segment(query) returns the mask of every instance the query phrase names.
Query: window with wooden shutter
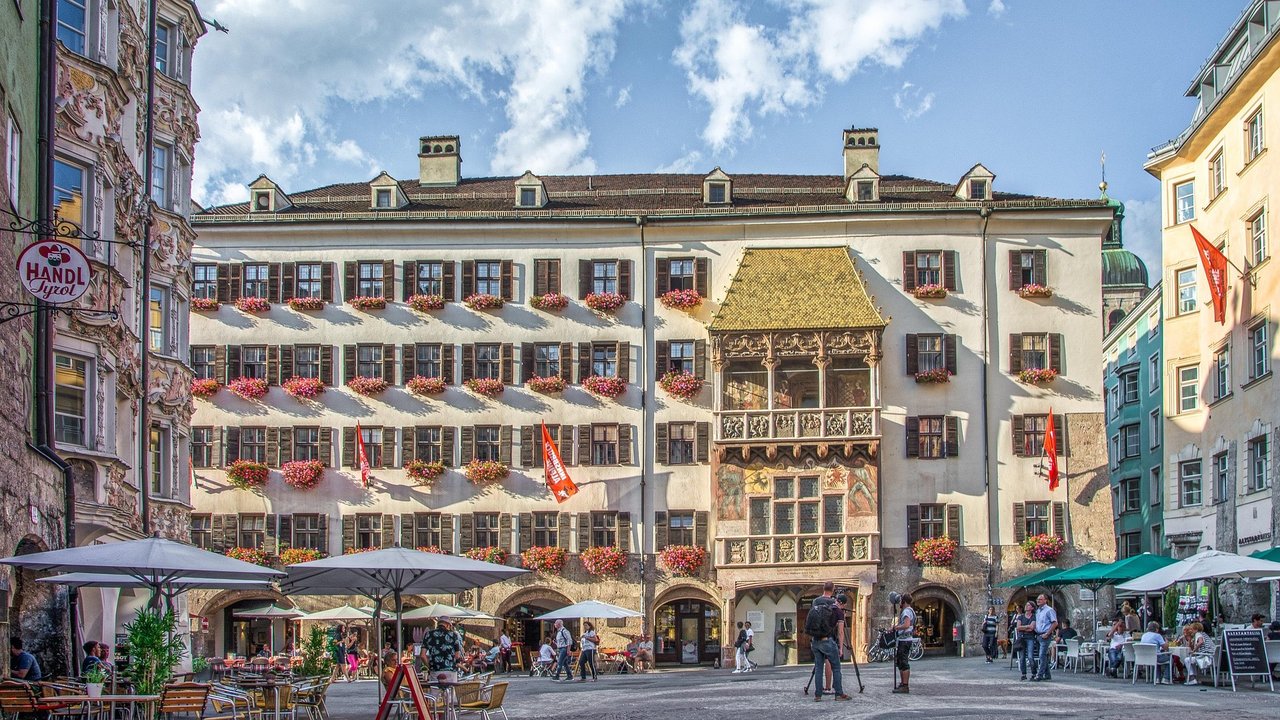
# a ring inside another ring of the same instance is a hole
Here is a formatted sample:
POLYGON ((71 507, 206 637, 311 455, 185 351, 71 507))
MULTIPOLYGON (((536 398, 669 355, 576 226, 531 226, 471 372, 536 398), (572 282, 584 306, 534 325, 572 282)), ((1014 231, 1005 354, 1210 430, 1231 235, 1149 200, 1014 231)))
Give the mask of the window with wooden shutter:
POLYGON ((904 251, 902 254, 902 268, 903 290, 910 293, 916 289, 916 253, 913 251, 904 251))
POLYGON ((444 427, 441 431, 441 461, 448 467, 454 466, 456 429, 453 427, 444 427))
POLYGON ((710 422, 697 422, 695 425, 695 456, 696 462, 704 464, 709 462, 710 440, 710 422))
POLYGON ((578 345, 578 383, 582 383, 586 378, 592 375, 592 344, 589 342, 580 342, 578 345))
POLYGON ((441 362, 442 376, 446 384, 452 385, 455 381, 455 346, 452 344, 444 344, 441 348, 441 362))
POLYGON ((1048 367, 1057 372, 1062 372, 1062 363, 1063 335, 1056 333, 1049 333, 1047 339, 1049 356, 1048 367))
POLYGON ((443 261, 441 264, 441 282, 442 294, 445 302, 456 302, 456 270, 454 261, 443 261))
POLYGON ((557 527, 557 546, 566 551, 570 551, 571 534, 571 513, 565 512, 558 512, 556 517, 557 527))
POLYGON ((223 460, 224 467, 229 465, 240 458, 240 429, 237 427, 225 427, 223 434, 224 457, 223 460))
POLYGON ((281 372, 279 346, 275 345, 270 345, 266 347, 267 352, 266 361, 267 366, 266 379, 269 385, 278 385, 281 380, 281 372))
POLYGON ((280 453, 279 432, 279 428, 275 427, 268 427, 265 432, 266 454, 265 463, 270 466, 278 467, 282 461, 287 461, 287 458, 282 459, 280 453))
POLYGON ((382 272, 382 297, 389 302, 395 299, 394 289, 395 287, 395 266, 393 260, 384 260, 382 272))
POLYGON ((344 278, 343 297, 346 302, 357 296, 357 285, 358 269, 359 263, 355 261, 346 261, 344 264, 344 278))
POLYGON ((1014 455, 1021 457, 1025 455, 1025 427, 1024 416, 1020 415, 1014 415, 1011 419, 1012 450, 1014 455))
POLYGON ((326 427, 319 428, 319 460, 323 463, 325 467, 332 467, 332 428, 326 427))
POLYGON ((509 385, 513 384, 514 370, 513 347, 513 343, 502 343, 500 351, 500 379, 505 385, 509 385))
POLYGON ((668 513, 665 511, 655 511, 654 516, 654 548, 659 551, 671 544, 669 540, 668 531, 668 513))
POLYGON ((475 344, 466 343, 462 345, 461 362, 461 381, 465 382, 475 377, 475 344))
POLYGON ((671 261, 667 258, 655 258, 655 297, 661 298, 666 293, 670 291, 670 267, 671 261))
POLYGON ((578 425, 578 445, 577 449, 578 461, 579 465, 588 466, 592 465, 592 425, 588 424, 578 425))
POLYGON ((628 342, 624 341, 617 343, 616 351, 617 365, 617 377, 625 383, 629 383, 630 379, 630 346, 628 342))
POLYGON ((618 433, 618 442, 617 461, 619 465, 632 465, 632 425, 623 423, 619 425, 617 429, 618 433))
POLYGON ((912 416, 904 419, 905 433, 905 439, 906 457, 913 458, 919 457, 919 418, 912 416))
POLYGON ((474 547, 475 518, 471 513, 463 513, 459 515, 459 545, 458 550, 460 554, 465 553, 474 547))
POLYGON ((418 265, 417 261, 411 260, 406 260, 402 266, 402 300, 407 302, 417 292, 417 273, 418 265))
POLYGON ((279 551, 279 533, 278 516, 275 514, 267 514, 265 517, 263 540, 261 548, 267 555, 276 555, 279 551))
POLYGON ((225 348, 225 377, 229 381, 242 376, 242 350, 240 346, 236 345, 227 345, 225 348))
POLYGON ((534 259, 534 295, 538 296, 561 292, 560 259, 534 259))
POLYGON ((917 334, 907 334, 905 337, 905 373, 908 375, 914 375, 919 372, 917 334))
POLYGON ((632 279, 632 260, 618 260, 618 291, 625 299, 629 300, 633 298, 632 279))
POLYGON ((226 385, 229 379, 234 379, 235 376, 228 373, 229 365, 227 357, 230 346, 217 345, 214 349, 214 377, 220 385, 226 385))
POLYGON ((508 513, 503 513, 499 515, 499 525, 498 546, 509 552, 512 551, 512 516, 508 513))
POLYGON ((233 301, 230 295, 230 263, 218 263, 216 271, 216 298, 221 303, 228 303, 233 301))
POLYGON ((460 460, 460 465, 464 466, 470 463, 474 458, 475 449, 474 445, 475 433, 475 428, 472 426, 462 426, 461 431, 460 460))
POLYGON ((233 263, 229 265, 228 301, 234 302, 241 298, 243 285, 243 264, 239 263, 233 263))
POLYGON ((381 378, 389 385, 395 385, 395 368, 396 346, 392 344, 386 344, 382 346, 382 358, 381 378))
POLYGON ((396 440, 396 428, 389 426, 381 428, 381 447, 379 467, 383 467, 388 468, 396 466, 395 460, 396 440))
POLYGON ((668 464, 669 452, 669 434, 668 423, 656 423, 654 427, 655 459, 655 464, 664 465, 668 464))
POLYGON ((631 553, 631 520, 629 512, 619 512, 616 516, 617 529, 616 532, 616 546, 624 553, 631 553))
POLYGON ((943 336, 944 344, 944 360, 947 371, 953 376, 957 374, 957 335, 953 334, 947 334, 943 336))
POLYGON ((709 258, 696 258, 694 263, 695 267, 694 271, 695 275, 695 288, 701 297, 709 297, 710 292, 709 273, 709 258))
POLYGON ((1062 539, 1067 539, 1066 512, 1066 503, 1055 500, 1052 504, 1052 518, 1053 534, 1062 539))
POLYGON ((575 458, 574 425, 561 425, 557 426, 558 436, 556 439, 562 462, 566 465, 575 465, 575 458))
POLYGON ((509 467, 512 463, 513 430, 512 426, 506 425, 500 426, 499 441, 499 462, 509 467))
POLYGON ((402 548, 416 548, 415 513, 400 513, 400 536, 399 543, 402 548))
POLYGON ((396 542, 395 527, 395 516, 391 514, 383 514, 381 517, 381 533, 379 545, 380 548, 387 548, 394 547, 396 542))
POLYGON ((944 419, 944 457, 958 457, 960 440, 959 418, 956 416, 946 416, 944 419))
POLYGON ((1023 343, 1021 334, 1009 334, 1009 374, 1014 375, 1019 374, 1023 368, 1023 343))
POLYGON ((696 377, 702 379, 707 379, 707 344, 705 340, 700 339, 694 341, 694 368, 693 372, 696 377))
POLYGON ((670 370, 670 357, 669 342, 665 340, 656 340, 654 354, 655 362, 655 377, 660 378, 670 370))
POLYGON ((515 549, 515 552, 522 552, 534 547, 533 538, 533 513, 529 512, 522 512, 518 514, 519 532, 519 547, 515 549))
POLYGON ((521 467, 530 468, 534 467, 534 442, 535 432, 539 429, 538 426, 525 426, 521 427, 520 452, 521 467))
POLYGON ((1021 543, 1027 538, 1026 527, 1025 503, 1013 503, 1013 526, 1015 543, 1021 543))
POLYGON ((464 300, 472 295, 476 293, 475 260, 464 260, 461 264, 461 296, 464 300))
POLYGON ((946 507, 946 536, 954 540, 959 543, 963 544, 962 506, 955 504, 948 504, 946 507))
POLYGON ((417 344, 406 344, 401 346, 401 363, 403 379, 406 383, 418 374, 416 366, 417 344))
POLYGON ((942 255, 943 285, 946 290, 953 291, 957 290, 956 278, 956 274, 958 262, 958 251, 943 251, 942 255))
POLYGON ((268 263, 267 293, 268 302, 277 304, 281 302, 281 263, 268 263))
POLYGON ((579 259, 578 266, 578 299, 583 300, 589 294, 591 294, 593 285, 593 262, 588 259, 579 259))
POLYGON ((566 342, 561 342, 559 348, 559 375, 563 382, 567 384, 572 383, 573 357, 572 359, 573 347, 572 343, 566 342))
POLYGON ((510 260, 502 260, 500 263, 500 290, 499 294, 502 299, 506 301, 510 301, 514 299, 514 263, 510 260))
POLYGON ((348 551, 356 548, 356 519, 354 515, 343 515, 341 519, 342 529, 341 534, 342 546, 342 550, 344 554, 348 551))
POLYGON ((907 519, 907 545, 909 549, 914 547, 921 537, 920 524, 920 509, 918 505, 909 505, 906 507, 907 519))
POLYGON ((344 467, 356 467, 356 452, 355 431, 355 427, 344 427, 342 430, 342 452, 341 465, 344 467))
POLYGON ((328 303, 334 301, 334 294, 333 290, 334 282, 334 262, 326 262, 321 264, 321 282, 320 291, 322 300, 328 303))

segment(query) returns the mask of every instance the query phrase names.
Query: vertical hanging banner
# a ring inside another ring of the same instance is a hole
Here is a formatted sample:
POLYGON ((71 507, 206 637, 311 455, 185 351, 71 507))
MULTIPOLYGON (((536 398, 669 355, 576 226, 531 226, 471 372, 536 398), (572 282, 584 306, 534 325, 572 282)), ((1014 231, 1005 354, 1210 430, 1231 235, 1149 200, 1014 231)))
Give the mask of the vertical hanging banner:
POLYGON ((1051 492, 1056 490, 1059 483, 1058 452, 1057 432, 1051 407, 1047 419, 1043 450, 1048 460, 1048 477, 1049 488, 1051 492))
POLYGON ((569 476, 556 445, 553 441, 544 423, 541 426, 543 453, 543 460, 546 482, 558 503, 562 503, 578 492, 578 488, 569 476))
POLYGON ((1214 309, 1214 321, 1220 324, 1225 324, 1225 300, 1227 277, 1226 273, 1229 262, 1225 255, 1205 238, 1194 226, 1189 225, 1203 266, 1206 274, 1214 309))
POLYGON ((357 459, 357 463, 360 470, 362 487, 368 488, 369 484, 370 467, 363 438, 361 427, 358 423, 355 430, 356 439, 357 459))

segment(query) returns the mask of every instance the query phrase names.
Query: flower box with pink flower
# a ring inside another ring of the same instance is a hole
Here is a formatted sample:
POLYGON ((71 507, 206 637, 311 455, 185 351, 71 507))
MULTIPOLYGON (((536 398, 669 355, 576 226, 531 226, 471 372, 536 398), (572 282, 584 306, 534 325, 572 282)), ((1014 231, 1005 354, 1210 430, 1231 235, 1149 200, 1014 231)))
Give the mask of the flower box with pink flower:
POLYGON ((444 462, 415 459, 405 464, 406 475, 420 486, 429 486, 445 472, 444 462))
POLYGON ((475 485, 480 486, 495 483, 507 477, 510 469, 504 464, 496 461, 474 459, 464 467, 463 471, 466 478, 475 485))
POLYGON ((215 378, 195 378, 191 384, 191 392, 193 396, 203 398, 211 397, 217 393, 221 386, 215 378))
POLYGON ((224 554, 230 558, 270 568, 271 564, 270 559, 263 548, 234 547, 226 550, 224 554))
POLYGON ((364 311, 385 309, 387 305, 387 300, 381 296, 355 296, 347 300, 347 304, 358 310, 364 311))
POLYGON ((701 391, 703 384, 703 380, 692 373, 673 370, 668 372, 659 379, 659 386, 667 393, 682 400, 689 400, 697 396, 701 391))
POLYGON ((267 395, 269 390, 269 385, 266 379, 260 378, 239 377, 229 382, 227 386, 231 392, 247 400, 258 400, 267 395))
POLYGON ((264 463, 243 459, 238 459, 231 463, 227 470, 227 474, 230 484, 239 489, 250 490, 265 486, 269 477, 269 467, 264 463))
POLYGON ((445 555, 450 554, 438 546, 432 545, 426 546, 418 546, 415 548, 417 551, 432 554, 438 554, 445 555))
POLYGON ((930 283, 916 286, 912 291, 914 296, 919 299, 939 299, 947 297, 948 291, 943 285, 930 283))
POLYGON ((691 310, 700 306, 704 299, 698 291, 691 289, 678 289, 668 291, 661 296, 660 300, 666 307, 679 310, 691 310))
POLYGON ((1028 384, 1047 384, 1055 380, 1059 374, 1058 371, 1050 368, 1024 368, 1019 373, 1018 377, 1020 382, 1028 384))
POLYGON ((317 460, 298 460, 284 463, 281 467, 282 476, 285 483, 296 489, 303 490, 313 489, 323 477, 324 464, 317 460))
POLYGON ((558 575, 563 569, 566 557, 566 552, 563 548, 556 546, 534 546, 520 552, 521 564, 525 568, 538 573, 558 575))
POLYGON ((290 308, 295 311, 319 311, 324 309, 327 303, 321 297, 295 297, 289 299, 287 302, 290 308))
POLYGON ((194 297, 190 301, 191 309, 197 311, 216 311, 220 309, 221 303, 215 298, 194 297))
POLYGON ((482 396, 492 398, 502 394, 505 390, 505 385, 501 380, 494 378, 472 378, 464 381, 464 386, 472 392, 482 396))
POLYGON ((443 296, 439 295, 416 294, 410 296, 406 302, 413 310, 423 313, 441 310, 445 307, 445 300, 443 296))
POLYGON ((547 312, 553 312, 565 309, 569 303, 569 298, 561 293, 553 292, 542 295, 536 295, 531 297, 530 304, 533 308, 547 312))
POLYGON ((371 396, 379 394, 387 390, 388 384, 382 377, 358 376, 347 381, 346 386, 354 392, 364 396, 371 396))
POLYGON ((293 376, 284 381, 281 386, 289 395, 302 400, 312 400, 322 394, 326 388, 324 382, 317 378, 293 376))
POLYGON ((558 375, 543 377, 534 375, 525 382, 528 387, 536 392, 547 394, 562 392, 566 386, 564 379, 558 375))
POLYGON ((263 313, 268 312, 271 308, 270 303, 264 298, 254 296, 240 297, 235 302, 235 307, 242 312, 251 313, 263 313))
POLYGON ((614 292, 603 292, 601 293, 590 293, 583 299, 586 306, 595 311, 607 313, 616 311, 628 302, 622 294, 614 292))
POLYGON ((504 306, 505 302, 502 297, 490 294, 481 293, 477 293, 469 296, 464 299, 464 303, 472 310, 495 310, 500 309, 504 306))
POLYGON ((322 559, 326 556, 318 550, 309 548, 288 547, 281 551, 279 557, 281 564, 285 566, 322 559))
POLYGON ((428 377, 417 375, 407 381, 406 385, 410 392, 417 395, 435 395, 444 392, 447 386, 443 377, 428 377))
POLYGON ((951 378, 951 374, 946 368, 937 368, 935 369, 922 371, 915 373, 914 377, 916 383, 925 384, 936 384, 949 383, 951 378))
POLYGON ((1017 292, 1022 298, 1047 298, 1052 297, 1053 293, 1052 289, 1044 285, 1033 283, 1029 283, 1020 287, 1017 292))
POLYGON ((660 552, 660 558, 665 567, 676 576, 691 576, 697 574, 705 563, 707 555, 705 548, 691 545, 670 545, 663 548, 660 552))
POLYGON ((592 375, 582 380, 583 387, 593 394, 604 398, 615 399, 626 392, 627 383, 617 376, 606 376, 592 375))
POLYGON ((927 566, 943 567, 952 565, 958 548, 958 541, 948 537, 924 538, 916 542, 912 549, 913 558, 918 562, 927 566))
POLYGON ((487 546, 483 547, 474 547, 461 554, 469 559, 501 565, 505 564, 507 559, 507 553, 503 548, 492 546, 487 546))
POLYGON ((1051 562, 1056 561, 1066 546, 1065 540, 1055 535, 1045 534, 1037 534, 1027 537, 1021 544, 1021 548, 1026 559, 1033 562, 1051 562))
POLYGON ((616 576, 625 569, 628 558, 627 554, 618 547, 614 546, 594 546, 581 551, 578 556, 585 570, 590 574, 596 576, 616 576))

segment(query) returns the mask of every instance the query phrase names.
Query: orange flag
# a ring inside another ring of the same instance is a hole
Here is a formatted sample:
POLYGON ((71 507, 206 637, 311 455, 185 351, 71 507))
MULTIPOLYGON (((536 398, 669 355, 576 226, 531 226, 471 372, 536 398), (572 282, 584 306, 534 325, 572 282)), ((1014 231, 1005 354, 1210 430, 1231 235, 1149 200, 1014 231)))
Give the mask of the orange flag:
POLYGON ((1051 492, 1057 489, 1059 482, 1059 472, 1057 456, 1058 447, 1054 417, 1051 407, 1047 420, 1043 450, 1048 459, 1048 476, 1049 488, 1051 492))
POLYGON ((562 503, 572 496, 579 490, 568 474, 557 448, 550 435, 544 422, 541 426, 543 453, 543 459, 546 482, 558 503, 562 503))
POLYGON ((1214 309, 1214 320, 1220 324, 1225 324, 1225 296, 1226 292, 1228 259, 1219 249, 1212 244, 1193 226, 1189 226, 1193 235, 1200 258, 1206 274, 1214 309))
POLYGON ((357 463, 361 473, 361 479, 362 487, 369 488, 370 465, 368 459, 360 425, 358 423, 355 430, 357 455, 357 463))

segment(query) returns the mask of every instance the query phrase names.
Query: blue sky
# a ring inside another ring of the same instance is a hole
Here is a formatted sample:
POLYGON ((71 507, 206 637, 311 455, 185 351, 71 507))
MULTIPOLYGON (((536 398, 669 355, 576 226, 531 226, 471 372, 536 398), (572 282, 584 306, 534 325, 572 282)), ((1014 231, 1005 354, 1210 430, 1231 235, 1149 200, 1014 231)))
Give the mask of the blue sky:
POLYGON ((1022 0, 579 0, 384 2, 224 0, 202 3, 201 11, 232 29, 202 38, 194 60, 194 92, 202 110, 193 195, 204 204, 245 199, 245 184, 265 172, 288 191, 372 178, 380 169, 402 178, 416 177, 416 140, 421 134, 461 134, 465 175, 652 172, 657 170, 705 173, 718 164, 727 171, 833 174, 841 171, 840 130, 853 125, 881 128, 881 172, 950 181, 979 161, 997 174, 997 189, 1062 197, 1095 197, 1100 176, 1099 157, 1105 151, 1110 194, 1128 205, 1127 243, 1153 267, 1159 267, 1158 185, 1141 167, 1148 151, 1187 127, 1194 103, 1181 95, 1246 3, 1232 0, 1073 0, 1065 3, 1022 0))

